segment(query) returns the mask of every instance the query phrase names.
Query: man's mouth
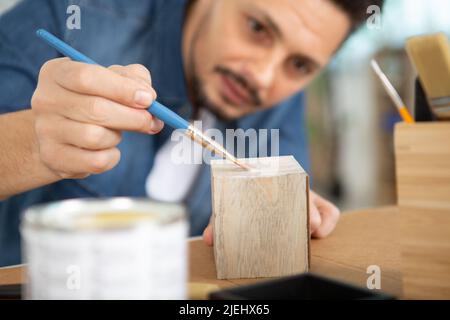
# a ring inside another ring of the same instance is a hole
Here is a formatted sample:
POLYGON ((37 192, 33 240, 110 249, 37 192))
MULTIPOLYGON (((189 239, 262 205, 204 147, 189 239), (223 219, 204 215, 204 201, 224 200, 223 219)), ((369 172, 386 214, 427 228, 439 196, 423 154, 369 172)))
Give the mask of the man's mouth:
POLYGON ((221 84, 221 88, 220 88, 222 96, 227 102, 237 106, 248 105, 252 103, 250 95, 247 89, 246 89, 239 84, 231 77, 225 74, 220 74, 221 84))

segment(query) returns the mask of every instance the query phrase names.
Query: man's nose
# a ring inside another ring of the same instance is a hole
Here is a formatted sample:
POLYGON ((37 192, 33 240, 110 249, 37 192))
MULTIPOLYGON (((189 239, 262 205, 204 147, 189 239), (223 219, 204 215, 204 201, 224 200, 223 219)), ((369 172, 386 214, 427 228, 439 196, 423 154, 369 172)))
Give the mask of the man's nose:
POLYGON ((265 89, 269 88, 272 84, 274 80, 277 73, 278 66, 280 65, 280 58, 275 54, 271 54, 261 58, 255 61, 250 67, 250 74, 254 84, 258 89, 265 89))

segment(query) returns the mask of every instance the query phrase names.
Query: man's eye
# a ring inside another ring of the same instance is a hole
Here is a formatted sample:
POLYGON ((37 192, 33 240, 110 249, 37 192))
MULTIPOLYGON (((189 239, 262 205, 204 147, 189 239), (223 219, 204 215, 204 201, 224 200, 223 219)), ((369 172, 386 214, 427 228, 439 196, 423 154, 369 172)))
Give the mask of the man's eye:
POLYGON ((248 25, 250 29, 254 34, 261 35, 266 33, 266 29, 264 25, 255 19, 251 18, 248 18, 248 25))
POLYGON ((313 72, 312 68, 309 62, 304 59, 300 58, 294 58, 291 63, 295 73, 302 75, 307 75, 313 72))

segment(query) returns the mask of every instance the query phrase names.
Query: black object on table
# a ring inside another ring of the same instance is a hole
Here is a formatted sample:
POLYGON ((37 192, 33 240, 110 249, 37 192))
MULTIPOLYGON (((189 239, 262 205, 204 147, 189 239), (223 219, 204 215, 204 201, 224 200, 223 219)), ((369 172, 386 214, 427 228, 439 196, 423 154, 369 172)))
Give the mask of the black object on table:
POLYGON ((0 300, 20 300, 22 295, 22 285, 20 284, 14 284, 10 285, 4 285, 0 286, 0 300))
POLYGON ((424 90, 421 84, 420 79, 416 79, 415 86, 415 100, 414 115, 415 121, 420 122, 436 121, 436 117, 433 113, 430 107, 424 90))
POLYGON ((209 298, 213 300, 394 300, 394 297, 383 293, 377 290, 370 290, 358 287, 309 273, 305 273, 297 276, 285 277, 258 283, 250 285, 221 290, 210 294, 209 298))

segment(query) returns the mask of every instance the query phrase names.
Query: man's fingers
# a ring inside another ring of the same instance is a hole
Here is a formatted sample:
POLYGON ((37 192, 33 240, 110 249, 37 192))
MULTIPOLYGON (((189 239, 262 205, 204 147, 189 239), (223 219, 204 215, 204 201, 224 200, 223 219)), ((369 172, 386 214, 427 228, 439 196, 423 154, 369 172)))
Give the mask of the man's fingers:
POLYGON ((311 215, 311 219, 316 219, 316 215, 318 214, 320 218, 320 223, 311 233, 313 237, 318 238, 324 238, 330 234, 335 228, 340 216, 340 210, 330 202, 315 193, 311 192, 311 209, 312 207, 311 215))
POLYGON ((319 238, 324 238, 328 236, 335 228, 337 224, 340 217, 340 212, 338 208, 331 203, 322 198, 323 201, 319 202, 318 209, 322 218, 322 223, 318 229, 314 232, 314 237, 319 238))
POLYGON ((150 87, 145 85, 141 82, 128 77, 125 77, 110 69, 95 65, 91 65, 75 62, 60 64, 60 69, 55 66, 55 80, 59 85, 68 90, 87 95, 97 96, 112 100, 120 104, 140 109, 147 108, 152 104, 156 97, 154 90, 150 87))
MULTIPOLYGON (((139 82, 146 87, 153 91, 152 85, 152 81, 150 71, 142 65, 138 64, 134 64, 126 66, 117 65, 113 65, 107 68, 113 71, 124 77, 130 78, 135 80, 139 82)), ((156 97, 156 92, 154 92, 154 93, 156 97)))
POLYGON ((115 147, 120 143, 121 131, 133 131, 152 134, 159 132, 164 124, 155 118, 146 110, 154 101, 156 94, 151 85, 150 73, 145 67, 136 65, 121 68, 117 67, 108 68, 76 62, 63 58, 48 61, 40 70, 38 85, 33 95, 31 104, 35 117, 35 129, 39 143, 39 154, 43 163, 62 178, 83 178, 92 174, 102 173, 115 167, 120 159, 120 151, 115 147))
POLYGON ((209 224, 204 231, 203 236, 203 241, 204 241, 206 245, 211 246, 213 245, 213 235, 212 226, 213 225, 209 224))
POLYGON ((37 119, 35 125, 36 132, 41 136, 51 136, 56 138, 60 143, 72 145, 81 148, 95 151, 98 150, 108 149, 116 147, 121 142, 121 133, 118 131, 105 128, 100 126, 73 121, 69 119, 61 117, 57 115, 49 115, 46 117, 37 119))
POLYGON ((163 128, 163 123, 154 117, 146 110, 131 108, 110 100, 100 97, 90 96, 86 96, 72 92, 68 97, 65 104, 56 108, 49 107, 60 115, 79 122, 87 123, 105 127, 115 130, 135 131, 144 133, 153 134, 158 133, 163 128))
POLYGON ((322 218, 320 213, 316 206, 313 204, 311 204, 310 209, 310 234, 313 235, 314 235, 318 228, 321 226, 322 222, 322 218))
POLYGON ((99 174, 110 170, 116 166, 120 160, 120 152, 117 148, 113 148, 99 151, 84 150, 73 146, 47 142, 49 143, 41 144, 40 151, 40 155, 41 159, 45 164, 49 163, 54 171, 58 172, 62 178, 71 178, 81 173, 85 175, 90 174, 99 174))

